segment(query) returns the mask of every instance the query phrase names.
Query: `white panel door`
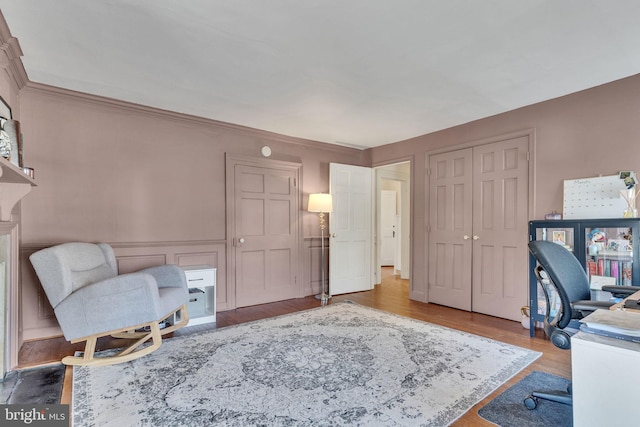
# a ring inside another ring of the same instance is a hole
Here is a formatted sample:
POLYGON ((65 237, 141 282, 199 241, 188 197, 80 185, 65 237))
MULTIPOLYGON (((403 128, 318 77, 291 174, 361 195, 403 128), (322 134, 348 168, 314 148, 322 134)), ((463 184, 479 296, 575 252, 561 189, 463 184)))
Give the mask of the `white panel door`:
POLYGON ((363 167, 330 163, 330 189, 333 199, 333 211, 330 215, 329 282, 329 290, 332 295, 368 290, 372 289, 372 259, 373 247, 372 243, 373 191, 372 169, 363 167))
POLYGON ((381 190, 381 201, 380 205, 381 209, 380 222, 380 266, 395 266, 396 257, 397 223, 397 192, 389 190, 381 190))
POLYGON ((395 235, 396 236, 395 240, 396 246, 394 262, 394 274, 402 274, 402 238, 403 234, 402 225, 401 215, 397 214, 395 224, 396 224, 395 235))

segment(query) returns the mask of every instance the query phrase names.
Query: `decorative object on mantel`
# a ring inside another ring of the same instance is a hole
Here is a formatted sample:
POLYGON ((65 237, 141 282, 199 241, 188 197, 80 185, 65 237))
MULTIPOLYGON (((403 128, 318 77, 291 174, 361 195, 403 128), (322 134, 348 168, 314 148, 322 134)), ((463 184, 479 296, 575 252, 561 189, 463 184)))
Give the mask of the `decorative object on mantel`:
POLYGON ((27 194, 31 191, 31 187, 35 186, 32 177, 22 171, 22 151, 21 136, 18 122, 13 120, 10 106, 0 96, 0 157, 7 160, 0 159, 0 221, 5 222, 11 221, 11 213, 15 205, 27 194))
POLYGON ((20 168, 23 166, 22 143, 22 138, 20 130, 20 122, 13 120, 9 120, 3 117, 0 117, 0 156, 12 162, 11 163, 20 168))
POLYGON ((32 179, 35 179, 35 173, 33 168, 29 167, 23 167, 22 169, 24 173, 32 179))
POLYGON ((11 138, 8 133, 5 129, 5 123, 11 120, 12 116, 11 109, 7 103, 0 96, 0 156, 10 161, 11 155, 11 138))
POLYGON ((9 127, 7 124, 11 121, 3 117, 0 117, 0 156, 8 160, 11 160, 12 152, 12 141, 10 136, 5 127, 9 127))
POLYGON ((325 305, 331 297, 330 293, 327 288, 325 292, 325 256, 324 241, 325 243, 324 233, 326 226, 324 214, 332 212, 332 198, 331 194, 319 193, 309 195, 308 211, 311 212, 318 213, 319 217, 321 233, 321 277, 322 285, 320 294, 316 295, 316 298, 321 300, 322 305, 325 305))

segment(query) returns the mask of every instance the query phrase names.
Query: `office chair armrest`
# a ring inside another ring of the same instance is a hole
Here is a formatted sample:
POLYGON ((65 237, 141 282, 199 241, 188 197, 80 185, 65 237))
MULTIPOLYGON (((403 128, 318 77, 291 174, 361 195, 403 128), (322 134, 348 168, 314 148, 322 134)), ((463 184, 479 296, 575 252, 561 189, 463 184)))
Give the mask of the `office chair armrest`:
POLYGON ((572 303, 572 307, 574 311, 585 312, 591 312, 597 309, 607 309, 615 303, 608 301, 584 300, 580 300, 572 303))
POLYGON ((607 285, 602 286, 602 290, 608 292, 612 293, 614 297, 620 298, 624 298, 629 296, 640 290, 640 287, 636 286, 629 286, 607 285))

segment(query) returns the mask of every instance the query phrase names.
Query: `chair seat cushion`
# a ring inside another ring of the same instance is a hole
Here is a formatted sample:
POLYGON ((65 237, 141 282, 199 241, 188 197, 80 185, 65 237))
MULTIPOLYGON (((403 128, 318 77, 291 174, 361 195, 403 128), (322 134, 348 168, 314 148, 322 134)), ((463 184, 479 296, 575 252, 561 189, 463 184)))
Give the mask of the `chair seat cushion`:
POLYGON ((185 288, 173 287, 164 287, 158 289, 159 293, 159 310, 161 314, 161 318, 160 320, 174 311, 180 306, 187 303, 188 299, 188 292, 185 288))

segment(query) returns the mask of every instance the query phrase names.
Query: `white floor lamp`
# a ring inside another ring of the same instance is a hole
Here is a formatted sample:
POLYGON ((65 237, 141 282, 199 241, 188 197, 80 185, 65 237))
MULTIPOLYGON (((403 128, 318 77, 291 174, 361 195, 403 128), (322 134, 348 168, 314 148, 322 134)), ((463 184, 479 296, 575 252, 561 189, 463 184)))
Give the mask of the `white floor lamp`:
POLYGON ((308 212, 318 213, 319 217, 321 233, 321 276, 322 286, 320 294, 314 296, 321 301, 322 305, 326 305, 331 296, 327 288, 325 292, 325 244, 324 232, 326 228, 325 213, 329 213, 332 212, 332 194, 320 193, 309 194, 308 212))

